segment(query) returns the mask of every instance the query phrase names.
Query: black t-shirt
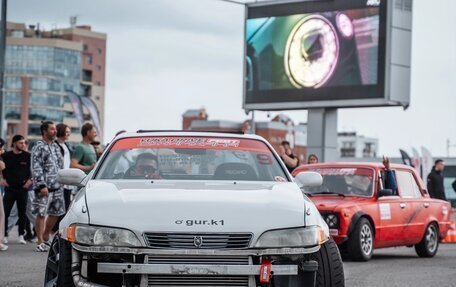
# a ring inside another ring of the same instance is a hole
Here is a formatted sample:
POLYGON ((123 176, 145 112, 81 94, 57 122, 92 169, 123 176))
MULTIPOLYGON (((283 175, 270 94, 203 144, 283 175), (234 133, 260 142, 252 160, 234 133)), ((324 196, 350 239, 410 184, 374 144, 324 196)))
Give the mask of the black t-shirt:
POLYGON ((4 154, 3 159, 5 166, 5 170, 3 170, 3 175, 10 188, 17 189, 21 189, 24 184, 27 180, 31 178, 31 153, 24 151, 16 155, 13 151, 9 151, 4 154))
POLYGON ((293 159, 297 159, 297 163, 296 166, 291 167, 287 165, 287 164, 283 158, 282 159, 289 172, 292 173, 293 170, 299 166, 299 159, 296 155, 292 154, 288 155, 288 156, 293 159))

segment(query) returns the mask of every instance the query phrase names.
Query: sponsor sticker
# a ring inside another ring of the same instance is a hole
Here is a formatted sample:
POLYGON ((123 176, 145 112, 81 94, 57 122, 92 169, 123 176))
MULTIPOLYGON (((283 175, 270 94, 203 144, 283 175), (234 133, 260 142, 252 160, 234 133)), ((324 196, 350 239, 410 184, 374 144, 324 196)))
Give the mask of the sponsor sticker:
POLYGON ((284 178, 280 176, 277 176, 274 178, 276 182, 285 182, 288 181, 284 178))
POLYGON ((391 220, 391 211, 390 204, 386 203, 381 203, 383 204, 379 204, 380 212, 380 216, 381 220, 391 220))
POLYGON ((337 229, 329 229, 329 232, 331 236, 338 236, 339 234, 339 230, 337 229))

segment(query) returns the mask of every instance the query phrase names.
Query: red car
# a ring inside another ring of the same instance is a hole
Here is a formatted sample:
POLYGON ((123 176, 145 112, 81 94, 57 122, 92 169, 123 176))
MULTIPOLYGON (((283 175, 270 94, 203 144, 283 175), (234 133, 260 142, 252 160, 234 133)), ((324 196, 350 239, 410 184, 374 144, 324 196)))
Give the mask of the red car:
POLYGON ((329 227, 331 233, 342 252, 356 261, 366 261, 370 259, 375 248, 380 248, 396 246, 415 246, 416 253, 421 257, 433 257, 438 249, 439 241, 445 237, 450 226, 451 214, 451 207, 448 202, 430 198, 422 181, 413 168, 403 165, 391 165, 389 177, 382 164, 368 163, 326 163, 300 166, 292 172, 294 176, 303 171, 314 171, 320 173, 323 178, 322 186, 306 188, 304 192, 316 205, 329 227), (393 185, 394 190, 385 188, 393 185))

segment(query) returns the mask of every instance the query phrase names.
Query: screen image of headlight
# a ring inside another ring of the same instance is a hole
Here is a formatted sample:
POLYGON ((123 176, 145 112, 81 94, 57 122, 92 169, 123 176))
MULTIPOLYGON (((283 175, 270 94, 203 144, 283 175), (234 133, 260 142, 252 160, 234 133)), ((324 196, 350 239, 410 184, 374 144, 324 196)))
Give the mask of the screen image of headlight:
POLYGON ((339 56, 339 41, 336 30, 329 20, 319 15, 310 15, 305 17, 294 26, 288 38, 285 49, 284 63, 286 72, 290 82, 297 88, 307 88, 311 87, 316 88, 320 87, 326 83, 331 77, 337 65, 339 56))
POLYGON ((92 245, 115 246, 141 246, 141 243, 133 232, 128 230, 122 229, 104 227, 77 225, 75 228, 75 242, 83 244, 92 245))

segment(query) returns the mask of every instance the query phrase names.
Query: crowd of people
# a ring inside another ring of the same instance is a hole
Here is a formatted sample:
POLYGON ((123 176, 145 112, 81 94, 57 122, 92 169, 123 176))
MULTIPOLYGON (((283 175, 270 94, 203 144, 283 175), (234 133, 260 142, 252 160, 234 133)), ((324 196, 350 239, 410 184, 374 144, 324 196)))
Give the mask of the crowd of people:
MULTIPOLYGON (((14 135, 11 139, 10 151, 6 151, 6 142, 0 137, 0 251, 8 250, 9 232, 14 225, 18 225, 18 243, 27 245, 27 241, 36 243, 35 251, 40 252, 48 252, 53 235, 58 230, 58 224, 65 214, 70 204, 74 191, 73 187, 62 185, 57 182, 57 174, 59 170, 69 168, 78 168, 88 174, 94 167, 101 153, 100 143, 95 141, 97 134, 95 127, 89 123, 84 124, 81 129, 82 141, 72 150, 68 144, 68 140, 71 134, 71 129, 65 124, 61 123, 56 125, 50 121, 43 121, 40 127, 42 139, 36 142, 29 153, 27 139, 22 135, 14 135), (14 205, 16 205, 17 216, 13 216, 13 221, 9 219, 14 205)), ((446 200, 443 182, 443 171, 445 167, 443 160, 435 160, 435 164, 427 179, 427 186, 430 197, 446 200)), ((290 172, 300 165, 299 157, 294 154, 288 141, 283 141, 279 148, 279 154, 285 165, 290 172)), ((389 160, 384 158, 383 162, 390 182, 395 183, 394 176, 389 167, 389 160)), ((319 163, 318 155, 310 154, 307 159, 307 164, 314 164, 319 163)), ((391 190, 397 189, 396 184, 392 184, 391 190)), ((456 192, 456 180, 452 185, 456 192)))
POLYGON ((95 127, 89 123, 84 124, 81 129, 82 140, 73 151, 67 143, 72 131, 66 124, 61 123, 56 125, 50 121, 43 121, 40 127, 42 138, 35 143, 30 152, 28 148, 28 143, 24 135, 14 135, 11 140, 11 149, 5 153, 6 142, 0 138, 0 169, 1 173, 0 182, 1 189, 0 202, 0 251, 8 250, 9 232, 17 223, 18 229, 18 243, 27 245, 27 241, 36 243, 35 251, 40 252, 47 252, 50 247, 53 235, 58 227, 58 223, 64 216, 70 204, 72 195, 74 191, 72 187, 63 185, 57 182, 57 174, 59 170, 67 168, 77 168, 89 173, 94 167, 98 158, 102 153, 99 143, 95 141, 97 134, 95 127), (17 217, 10 217, 14 204, 16 204, 17 212, 17 217))

